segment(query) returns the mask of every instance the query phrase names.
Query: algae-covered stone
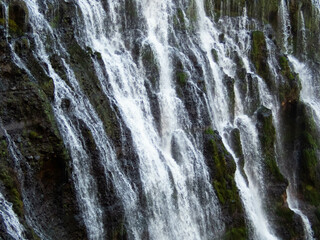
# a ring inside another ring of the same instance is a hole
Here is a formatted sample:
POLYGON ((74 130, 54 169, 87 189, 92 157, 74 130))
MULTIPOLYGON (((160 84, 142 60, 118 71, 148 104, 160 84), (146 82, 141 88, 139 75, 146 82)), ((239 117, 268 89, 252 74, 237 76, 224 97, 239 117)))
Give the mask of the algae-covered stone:
POLYGON ((276 162, 274 145, 276 140, 276 134, 275 129, 273 125, 272 118, 272 112, 271 110, 264 107, 262 107, 258 109, 257 114, 257 127, 259 131, 259 137, 261 144, 261 148, 266 166, 268 171, 275 177, 277 181, 285 181, 284 177, 281 174, 276 162))
POLYGON ((264 33, 260 31, 253 31, 252 34, 252 41, 251 58, 255 68, 257 72, 263 79, 266 83, 270 90, 274 88, 274 83, 271 77, 268 61, 268 52, 264 33))
POLYGON ((25 2, 16 0, 14 0, 10 2, 9 7, 9 29, 11 34, 16 35, 21 35, 25 32, 27 31, 28 15, 29 15, 27 6, 26 6, 25 2))
POLYGON ((218 133, 209 128, 204 131, 204 155, 208 165, 212 179, 212 183, 222 207, 227 229, 225 237, 227 239, 231 239, 236 236, 241 236, 241 239, 246 239, 248 234, 248 230, 245 223, 243 208, 235 181, 235 175, 236 165, 231 155, 226 150, 218 133))

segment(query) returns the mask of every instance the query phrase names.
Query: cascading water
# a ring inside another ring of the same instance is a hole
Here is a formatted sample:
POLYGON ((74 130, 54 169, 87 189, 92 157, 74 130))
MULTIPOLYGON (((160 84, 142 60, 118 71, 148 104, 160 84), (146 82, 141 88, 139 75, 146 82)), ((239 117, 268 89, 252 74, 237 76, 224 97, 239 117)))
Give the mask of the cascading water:
MULTIPOLYGON (((299 77, 301 80, 302 88, 300 97, 304 103, 311 107, 313 116, 317 125, 319 126, 319 122, 320 118, 319 111, 320 110, 318 101, 317 84, 313 79, 311 71, 307 65, 301 62, 293 56, 289 56, 289 59, 293 66, 296 72, 299 73, 299 77)), ((288 199, 289 207, 294 210, 299 215, 300 215, 304 223, 305 230, 307 239, 314 239, 312 230, 311 225, 308 219, 299 208, 299 202, 294 199, 288 199)), ((292 185, 291 187, 293 192, 295 191, 296 187, 295 177, 294 175, 291 183, 292 185)))
POLYGON ((300 29, 301 33, 301 41, 303 58, 305 59, 306 57, 305 53, 307 52, 307 39, 306 35, 305 20, 304 15, 302 11, 300 11, 301 31, 300 29))
MULTIPOLYGON (((245 171, 248 178, 248 185, 239 170, 239 164, 236 174, 236 181, 240 191, 246 212, 254 227, 253 238, 264 239, 276 239, 271 230, 262 207, 262 201, 260 197, 262 184, 263 182, 261 165, 256 160, 261 158, 259 154, 258 140, 254 120, 251 119, 241 111, 244 107, 239 98, 236 98, 236 108, 239 109, 235 114, 235 123, 240 129, 244 152, 246 159, 245 171)), ((230 68, 231 59, 225 55, 227 48, 237 48, 231 39, 224 44, 219 44, 217 40, 218 33, 213 24, 209 19, 205 17, 203 5, 200 1, 197 1, 198 5, 199 17, 200 38, 204 48, 207 52, 214 78, 215 91, 211 99, 214 99, 210 103, 214 113, 213 122, 222 136, 225 136, 229 127, 234 126, 234 122, 230 122, 230 114, 225 96, 226 96, 225 88, 222 82, 222 74, 219 67, 209 55, 212 46, 219 46, 218 50, 220 63, 223 67, 224 72, 233 76, 234 72, 230 68)), ((241 42, 242 46, 246 46, 245 38, 241 42)), ((224 138, 224 144, 228 147, 228 141, 224 138)), ((241 56, 245 56, 243 52, 239 49, 238 50, 241 56)), ((249 61, 243 57, 245 63, 249 61)), ((230 147, 227 149, 232 152, 230 147)), ((247 71, 251 72, 248 67, 247 71)), ((243 21, 245 21, 245 15, 243 21)))
POLYGON ((1 221, 4 225, 6 231, 9 236, 6 237, 9 239, 20 240, 24 240, 25 238, 23 235, 24 229, 25 228, 21 225, 17 216, 14 212, 12 208, 12 204, 6 201, 6 200, 2 194, 1 192, 0 195, 0 217, 1 221))
POLYGON ((291 42, 290 44, 291 38, 291 26, 289 17, 288 8, 287 4, 288 4, 286 0, 281 0, 280 3, 279 13, 281 21, 282 30, 281 32, 283 36, 282 37, 283 43, 284 52, 286 53, 290 53, 291 51, 291 42))
MULTIPOLYGON (((116 101, 124 120, 131 131, 137 153, 140 161, 139 165, 144 194, 147 198, 148 220, 148 231, 151 239, 174 239, 182 237, 196 239, 211 239, 214 232, 219 233, 222 228, 219 218, 219 210, 216 198, 212 188, 208 182, 208 175, 203 157, 194 145, 194 140, 183 131, 183 122, 189 122, 181 103, 175 95, 175 91, 171 82, 172 76, 170 64, 168 39, 170 6, 170 2, 148 4, 143 2, 139 3, 147 22, 147 33, 145 42, 149 43, 154 50, 160 69, 160 90, 159 95, 161 123, 161 131, 160 135, 155 129, 155 125, 150 108, 147 92, 144 86, 145 77, 141 73, 126 51, 119 55, 118 50, 119 45, 123 47, 121 35, 115 35, 113 39, 108 39, 96 30, 101 28, 106 16, 99 4, 87 8, 89 2, 78 2, 85 18, 84 22, 89 23, 94 21, 92 12, 98 13, 98 21, 93 29, 88 27, 84 33, 91 43, 90 48, 100 52, 104 63, 108 78, 103 75, 103 69, 96 63, 96 69, 103 87, 110 83, 111 89, 103 88, 106 95, 112 94, 116 101), (175 138, 181 158, 178 165, 171 155, 172 142, 175 138), (201 202, 196 192, 200 186, 207 196, 201 202), (159 15, 154 15, 155 11, 159 15)), ((111 4, 111 9, 116 9, 115 5, 111 4)), ((115 30, 119 23, 115 20, 115 30)), ((116 12, 110 15, 116 16, 116 12)))
MULTIPOLYGON (((276 129, 275 158, 281 170, 281 145, 280 102, 274 95, 271 88, 253 67, 251 56, 252 46, 252 29, 268 32, 258 21, 249 18, 247 7, 237 9, 236 14, 243 12, 242 16, 232 18, 221 16, 217 22, 208 13, 208 2, 173 0, 98 1, 80 0, 63 4, 75 6, 72 34, 74 42, 86 53, 102 93, 99 100, 110 102, 115 113, 119 133, 116 138, 109 136, 101 111, 83 86, 83 76, 78 73, 62 33, 54 27, 55 18, 47 14, 57 1, 25 0, 34 47, 33 54, 46 75, 53 81, 54 87, 52 106, 56 122, 71 159, 72 180, 76 191, 76 199, 81 217, 88 239, 118 238, 118 233, 110 233, 108 213, 115 206, 108 207, 100 184, 105 184, 112 189, 117 206, 123 211, 120 222, 125 226, 127 239, 222 239, 236 229, 230 230, 226 223, 232 216, 223 216, 224 208, 223 194, 212 179, 217 172, 213 171, 203 149, 205 131, 218 130, 225 148, 218 147, 219 152, 228 151, 235 160, 236 168, 234 178, 241 198, 248 238, 265 240, 282 239, 278 234, 271 214, 265 207, 269 199, 263 145, 260 139, 258 113, 260 105, 272 110, 272 123, 276 129), (232 145, 231 132, 238 129, 244 159, 242 163, 232 145), (59 59, 60 69, 53 63, 52 54, 59 59), (151 78, 148 64, 155 64, 151 78), (232 95, 226 81, 232 82, 232 95), (145 51, 153 55, 145 59, 145 51), (126 151, 135 156, 122 155, 126 151), (130 17, 135 17, 137 22, 131 22, 130 17), (95 172, 99 167, 102 177, 95 172), (243 76, 239 76, 239 67, 243 76)), ((301 99, 312 108, 316 123, 320 122, 320 107, 312 79, 306 67, 290 55, 289 59, 302 79, 301 99)), ((25 172, 18 163, 16 171, 21 175, 22 195, 27 223, 43 239, 51 239, 37 215, 32 213, 33 206, 29 196, 37 194, 25 192, 23 185, 25 172)), ((286 55, 293 51, 288 1, 281 0, 277 10, 281 28, 281 47, 286 55)), ((15 239, 24 239, 24 229, 7 201, 0 195, 1 206, 0 211, 9 235, 15 239)), ((306 239, 314 239, 310 221, 300 208, 296 195, 296 176, 287 176, 289 183, 286 201, 291 209, 303 220, 306 239)), ((270 71, 270 78, 278 79, 279 69, 275 44, 271 37, 264 38, 268 54, 264 60, 270 71)), ((15 64, 25 71, 31 79, 36 79, 24 57, 15 52, 17 48, 9 36, 9 20, 6 20, 7 41, 15 64)), ((10 149, 16 161, 24 159, 9 134, 1 127, 10 143, 10 149)), ((230 15, 235 14, 231 1, 220 1, 220 14, 230 15)), ((307 48, 304 16, 301 10, 299 19, 302 27, 303 51, 307 48)), ((9 5, 5 4, 5 11, 8 16, 9 5)), ((63 20, 65 25, 70 20, 63 20)))

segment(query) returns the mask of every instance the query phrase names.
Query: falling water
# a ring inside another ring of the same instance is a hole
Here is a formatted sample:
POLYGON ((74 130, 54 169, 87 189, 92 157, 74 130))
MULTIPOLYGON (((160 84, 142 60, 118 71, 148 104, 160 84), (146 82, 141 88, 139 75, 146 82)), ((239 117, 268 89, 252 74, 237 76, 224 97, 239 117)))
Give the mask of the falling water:
MULTIPOLYGON (((50 239, 45 235, 47 234, 43 233, 41 225, 37 220, 36 216, 35 216, 32 204, 30 201, 30 195, 34 195, 27 192, 24 185, 25 185, 25 179, 24 174, 22 168, 22 161, 24 161, 22 154, 21 154, 12 138, 4 127, 1 118, 0 121, 0 129, 1 131, 4 135, 8 144, 8 147, 9 153, 13 160, 15 170, 17 174, 17 177, 20 183, 21 189, 21 196, 23 203, 23 207, 26 212, 25 214, 28 224, 33 227, 34 231, 38 234, 37 235, 43 239, 50 239)), ((26 164, 26 166, 30 173, 30 166, 26 164)), ((20 229, 23 229, 22 225, 20 229)))
POLYGON ((293 64, 295 72, 299 73, 299 77, 301 81, 302 88, 300 93, 300 97, 302 101, 312 108, 313 117, 315 121, 318 126, 320 125, 320 113, 319 92, 319 88, 318 84, 315 80, 310 69, 306 64, 301 62, 295 58, 296 57, 290 55, 289 57, 288 57, 291 63, 293 64))
POLYGON ((287 0, 281 0, 280 3, 279 11, 280 19, 280 23, 282 27, 282 29, 281 34, 282 34, 281 38, 283 42, 282 45, 283 43, 284 52, 286 53, 290 53, 292 44, 291 43, 291 27, 287 3, 287 0))
MULTIPOLYGON (((231 39, 224 44, 218 43, 217 38, 219 33, 212 22, 205 16, 203 5, 204 4, 197 0, 199 17, 199 33, 201 42, 203 45, 203 49, 207 52, 210 63, 212 73, 214 80, 215 91, 211 99, 210 105, 213 109, 214 114, 213 121, 223 139, 228 151, 232 153, 232 151, 225 136, 229 127, 239 127, 241 140, 246 158, 245 161, 245 172, 248 178, 248 185, 240 171, 240 167, 238 163, 235 177, 242 199, 246 212, 250 221, 254 228, 254 232, 252 238, 257 239, 277 239, 272 232, 265 214, 262 204, 261 194, 263 182, 262 176, 261 161, 259 142, 255 125, 255 121, 243 113, 244 106, 238 96, 236 98, 236 107, 238 110, 235 114, 235 122, 230 122, 230 112, 228 112, 228 107, 225 96, 227 95, 225 88, 222 82, 223 74, 219 71, 222 64, 224 72, 232 76, 236 77, 230 66, 234 66, 230 59, 226 54, 226 47, 235 48, 239 51, 239 55, 243 57, 243 62, 248 64, 248 60, 245 54, 247 44, 246 39, 246 34, 242 33, 243 40, 240 44, 243 49, 239 49, 231 39), (215 63, 210 55, 212 46, 218 46, 219 66, 215 63)), ((246 25, 246 15, 240 20, 244 29, 246 25)), ((251 71, 247 64, 247 72, 251 71)), ((213 83, 207 82, 208 86, 213 83)), ((235 92, 239 92, 238 88, 235 92)))
MULTIPOLYGON (((153 50, 160 69, 160 87, 158 95, 160 104, 161 128, 161 133, 157 133, 150 107, 150 103, 144 83, 147 79, 134 62, 129 54, 124 48, 122 36, 118 34, 109 39, 97 30, 103 26, 106 16, 98 2, 87 9, 89 2, 80 0, 79 5, 85 17, 84 23, 95 22, 95 28, 87 27, 83 33, 89 40, 91 49, 100 52, 104 63, 103 70, 96 62, 95 67, 106 96, 112 94, 120 110, 122 116, 132 135, 135 149, 139 158, 139 165, 144 194, 147 198, 148 215, 146 216, 148 224, 148 232, 151 239, 176 239, 180 238, 203 239, 209 239, 214 237, 213 233, 219 234, 223 226, 219 220, 219 210, 216 197, 212 187, 208 180, 209 176, 201 152, 195 148, 194 139, 183 131, 183 123, 190 124, 188 118, 181 102, 175 95, 175 91, 172 81, 172 69, 170 65, 170 55, 168 39, 170 7, 172 3, 168 1, 147 3, 143 1, 137 3, 146 20, 147 32, 144 42, 150 45, 153 50), (174 159, 171 153, 172 141, 176 141, 181 159, 174 159), (197 190, 200 186, 205 193, 200 201, 197 190), (103 73, 105 69, 108 78, 103 73), (112 88, 106 89, 107 84, 112 88), (121 47, 122 53, 117 50, 121 47)), ((112 19, 115 30, 118 23, 116 19, 112 19)), ((112 11, 116 9, 115 3, 110 3, 112 11)), ((112 12, 110 16, 116 16, 118 12, 112 12)))
MULTIPOLYGON (((82 95, 76 82, 72 81, 73 80, 71 71, 69 73, 69 79, 73 85, 77 92, 73 92, 69 86, 55 73, 49 61, 43 46, 43 45, 40 35, 35 34, 35 38, 37 45, 37 54, 41 60, 47 64, 48 68, 48 73, 54 81, 55 87, 55 102, 53 108, 63 136, 66 144, 71 154, 73 161, 73 176, 76 188, 77 188, 78 199, 83 215, 83 219, 87 228, 89 239, 99 239, 103 238, 103 225, 101 215, 100 205, 97 201, 97 191, 96 184, 89 173, 90 165, 89 157, 84 149, 78 129, 72 124, 71 117, 66 114, 61 107, 62 99, 70 99, 71 106, 75 106, 73 110, 75 116, 79 115, 80 120, 82 118, 84 122, 88 124, 99 121, 95 119, 96 115, 92 110, 92 108, 86 98, 82 95)), ((29 9, 30 21, 38 34, 44 33, 44 36, 52 33, 50 26, 39 12, 38 5, 35 1, 26 1, 27 5, 29 9)), ((102 134, 104 132, 99 129, 102 134)))
POLYGON ((320 1, 318 0, 312 0, 313 5, 318 9, 319 12, 320 10, 320 1))
POLYGON ((6 200, 2 194, 1 192, 0 194, 0 219, 2 223, 4 223, 5 228, 6 231, 12 239, 17 240, 24 240, 25 238, 23 235, 24 229, 25 228, 21 225, 17 216, 14 212, 12 208, 12 204, 7 201, 6 200))
MULTIPOLYGON (((129 239, 143 239, 147 231, 149 239, 220 239, 225 229, 219 203, 211 183, 208 169, 203 155, 200 134, 193 134, 193 124, 205 128, 201 115, 202 111, 209 113, 212 127, 218 131, 226 148, 235 159, 237 167, 235 177, 245 211, 251 239, 271 240, 278 239, 268 219, 264 205, 266 200, 263 161, 257 127, 256 115, 248 112, 246 104, 250 102, 248 95, 243 99, 236 72, 237 64, 232 57, 232 52, 241 58, 246 73, 252 76, 258 87, 258 103, 272 110, 274 126, 279 129, 278 114, 279 104, 269 91, 266 85, 251 67, 249 57, 251 46, 251 37, 247 26, 256 24, 247 17, 247 9, 243 8, 243 15, 235 20, 221 18, 217 24, 206 15, 203 1, 199 0, 191 1, 195 11, 193 18, 189 16, 189 9, 182 9, 182 14, 189 31, 184 38, 184 46, 177 46, 181 40, 175 30, 173 16, 178 5, 183 6, 185 1, 164 0, 160 1, 142 0, 133 1, 135 10, 139 12, 141 47, 150 47, 159 71, 159 86, 152 90, 159 105, 159 127, 152 111, 152 106, 147 86, 150 82, 140 60, 135 60, 126 41, 132 40, 129 31, 124 33, 121 21, 121 7, 125 1, 108 1, 106 8, 101 1, 77 0, 77 21, 75 39, 83 49, 89 48, 94 52, 101 53, 101 59, 91 58, 105 98, 113 102, 119 111, 118 117, 130 133, 130 137, 124 135, 124 127, 120 126, 123 142, 132 137, 132 148, 137 157, 138 179, 142 186, 140 190, 134 181, 121 168, 112 142, 107 135, 102 121, 91 103, 82 90, 75 73, 69 63, 69 55, 64 48, 58 33, 54 31, 39 8, 38 0, 25 0, 28 8, 36 46, 34 52, 42 64, 46 66, 44 70, 54 83, 54 101, 52 105, 61 135, 72 159, 72 175, 82 219, 89 239, 105 239, 107 235, 106 224, 97 181, 93 173, 93 161, 79 125, 83 124, 91 133, 106 180, 111 181, 123 209, 126 228, 129 239), (192 88, 192 99, 198 103, 195 110, 198 118, 196 124, 192 121, 185 104, 178 94, 174 76, 174 57, 178 57, 185 67, 187 82, 192 88), (229 143, 230 129, 239 129, 245 159, 244 172, 229 143), (189 58, 191 51, 203 73, 206 87, 205 94, 201 92, 192 77, 193 64, 189 58), (234 78, 235 108, 233 113, 229 106, 227 90, 224 81, 225 77, 234 78), (50 51, 54 51, 60 58, 65 76, 61 77, 51 64, 49 58, 50 51), (213 48, 217 52, 218 60, 212 56, 213 48), (222 33, 226 33, 223 42, 218 40, 222 33), (55 43, 49 48, 47 43, 48 39, 55 43)), ((294 58, 289 57, 302 81, 301 99, 311 106, 317 122, 320 122, 320 108, 309 71, 294 58)), ((16 230, 16 239, 23 239, 23 230, 9 203, 0 194, 0 213, 3 218, 10 219, 8 234, 16 230)), ((279 11, 282 29, 283 48, 286 53, 291 53, 291 30, 287 2, 281 0, 279 11)), ((310 222, 300 209, 289 188, 288 200, 289 207, 302 218, 308 239, 313 239, 310 222)), ((16 64, 31 75, 23 61, 13 53, 16 64)), ((271 56, 267 61, 274 75, 276 70, 271 56)), ((39 231, 40 238, 49 239, 39 231)), ((304 27, 304 19, 301 11, 301 23, 304 27)), ((41 228, 36 224, 29 224, 36 229, 41 228)), ((12 152, 17 151, 12 143, 12 152)), ((294 182, 288 187, 294 189, 294 182)))
POLYGON ((301 41, 302 51, 302 56, 305 60, 306 57, 306 54, 305 54, 307 51, 307 40, 306 33, 305 22, 304 15, 302 11, 300 11, 301 31, 300 29, 301 33, 301 39, 302 43, 301 41))
MULTIPOLYGON (((300 93, 300 97, 303 102, 310 106, 313 111, 313 115, 316 123, 319 127, 320 119, 320 109, 319 98, 315 89, 317 89, 316 83, 314 81, 310 70, 306 64, 300 62, 294 56, 289 56, 288 58, 293 65, 295 72, 299 73, 299 77, 301 81, 302 89, 300 93)), ((299 209, 299 200, 289 196, 293 194, 288 194, 288 203, 290 208, 302 218, 304 224, 304 228, 306 235, 306 240, 314 240, 313 233, 310 222, 306 215, 299 209)), ((292 181, 289 187, 292 192, 294 193, 297 188, 295 180, 297 178, 293 175, 292 181)))

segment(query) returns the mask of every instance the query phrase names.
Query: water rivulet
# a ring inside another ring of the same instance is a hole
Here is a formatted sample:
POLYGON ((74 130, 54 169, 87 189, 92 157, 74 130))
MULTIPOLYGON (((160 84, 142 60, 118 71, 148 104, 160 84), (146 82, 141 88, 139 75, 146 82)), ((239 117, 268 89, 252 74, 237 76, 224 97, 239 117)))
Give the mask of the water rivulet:
POLYGON ((320 129, 319 69, 320 17, 319 1, 313 0, 289 1, 191 0, 0 0, 0 239, 188 239, 192 240, 221 239, 320 239, 320 143, 318 138, 320 129))

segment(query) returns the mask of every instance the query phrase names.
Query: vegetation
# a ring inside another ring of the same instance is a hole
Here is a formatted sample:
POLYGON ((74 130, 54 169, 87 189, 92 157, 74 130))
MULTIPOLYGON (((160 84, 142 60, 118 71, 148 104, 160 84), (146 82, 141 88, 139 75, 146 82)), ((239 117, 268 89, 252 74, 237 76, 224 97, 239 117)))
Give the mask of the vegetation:
POLYGON ((242 205, 236 184, 234 178, 236 167, 235 163, 230 154, 226 151, 220 138, 217 133, 210 128, 205 130, 205 148, 204 150, 208 163, 207 163, 211 171, 213 185, 216 192, 219 200, 224 210, 226 215, 233 216, 233 220, 227 223, 228 228, 226 233, 224 239, 231 239, 234 237, 242 237, 238 239, 246 239, 248 233, 247 230, 244 219, 244 215, 242 205))
POLYGON ((284 182, 285 182, 285 180, 282 174, 281 174, 276 162, 275 156, 275 152, 274 147, 276 139, 276 135, 275 129, 273 125, 272 118, 272 111, 264 107, 261 107, 258 111, 257 115, 258 123, 259 137, 261 144, 261 148, 263 155, 264 161, 266 165, 268 171, 275 177, 277 181, 284 182))
POLYGON ((254 65, 258 74, 261 76, 266 83, 269 88, 272 89, 274 88, 274 83, 271 77, 270 72, 269 66, 267 60, 268 62, 268 53, 264 33, 260 31, 253 31, 252 34, 252 41, 251 58, 254 65))
POLYGON ((299 135, 300 144, 299 173, 300 173, 299 177, 301 182, 300 187, 304 197, 310 203, 315 206, 320 206, 320 198, 319 167, 318 154, 320 147, 318 137, 318 130, 315 125, 314 121, 307 108, 302 111, 300 130, 300 137, 299 135))

